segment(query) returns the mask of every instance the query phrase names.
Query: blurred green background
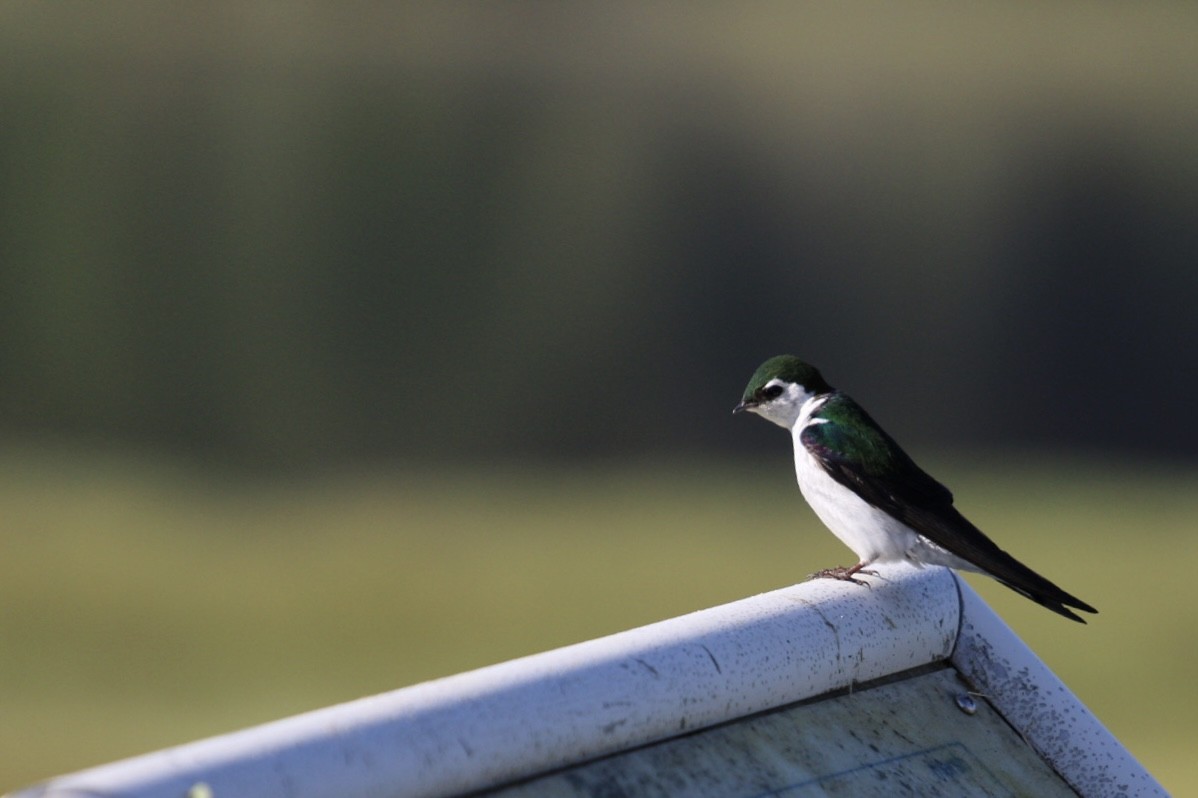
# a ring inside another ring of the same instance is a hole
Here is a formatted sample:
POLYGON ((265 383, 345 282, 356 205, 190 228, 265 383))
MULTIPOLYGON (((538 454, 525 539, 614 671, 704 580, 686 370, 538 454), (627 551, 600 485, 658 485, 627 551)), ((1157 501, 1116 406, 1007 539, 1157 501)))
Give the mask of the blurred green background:
POLYGON ((1074 5, 543 3, 292 4, 256 2, 0 4, 0 422, 0 788, 604 634, 786 585, 851 556, 802 505, 782 431, 729 413, 750 373, 766 356, 790 351, 816 362, 957 493, 959 507, 1003 545, 1102 611, 1088 627, 1067 623, 984 579, 970 582, 1173 793, 1198 791, 1195 669, 1198 424, 1193 420, 1198 332, 1198 6, 1182 3, 1074 5))

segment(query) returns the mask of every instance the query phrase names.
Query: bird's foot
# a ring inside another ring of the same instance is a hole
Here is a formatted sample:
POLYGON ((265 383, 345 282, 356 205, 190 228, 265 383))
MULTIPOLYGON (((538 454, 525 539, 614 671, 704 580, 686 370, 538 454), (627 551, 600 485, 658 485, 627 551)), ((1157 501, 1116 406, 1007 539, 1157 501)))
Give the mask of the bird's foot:
POLYGON ((859 565, 852 567, 839 566, 818 571, 810 575, 808 579, 819 579, 823 578, 834 579, 873 588, 868 582, 855 578, 855 574, 874 576, 880 575, 875 571, 864 569, 859 565))

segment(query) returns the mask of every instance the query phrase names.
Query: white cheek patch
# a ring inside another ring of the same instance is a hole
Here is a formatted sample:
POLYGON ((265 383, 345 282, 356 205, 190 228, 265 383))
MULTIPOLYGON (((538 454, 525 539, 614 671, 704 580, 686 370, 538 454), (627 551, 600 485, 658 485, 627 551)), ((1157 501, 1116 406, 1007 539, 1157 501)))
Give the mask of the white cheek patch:
POLYGON ((787 396, 794 405, 803 405, 813 398, 814 394, 810 393, 801 385, 793 383, 787 386, 787 396))
POLYGON ((787 382, 778 378, 773 378, 762 386, 762 390, 771 389, 782 389, 779 395, 771 399, 763 399, 755 409, 758 415, 784 428, 791 428, 799 417, 804 407, 813 396, 800 385, 787 382))

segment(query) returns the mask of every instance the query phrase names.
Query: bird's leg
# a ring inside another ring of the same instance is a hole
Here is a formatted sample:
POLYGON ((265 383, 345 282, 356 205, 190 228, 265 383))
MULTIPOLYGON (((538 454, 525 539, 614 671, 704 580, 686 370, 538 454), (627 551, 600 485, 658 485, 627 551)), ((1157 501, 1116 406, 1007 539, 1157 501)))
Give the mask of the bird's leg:
POLYGON ((855 578, 855 574, 878 576, 878 572, 864 568, 871 563, 863 561, 851 567, 839 566, 818 571, 810 575, 810 579, 827 578, 850 582, 859 585, 872 587, 868 582, 855 578))

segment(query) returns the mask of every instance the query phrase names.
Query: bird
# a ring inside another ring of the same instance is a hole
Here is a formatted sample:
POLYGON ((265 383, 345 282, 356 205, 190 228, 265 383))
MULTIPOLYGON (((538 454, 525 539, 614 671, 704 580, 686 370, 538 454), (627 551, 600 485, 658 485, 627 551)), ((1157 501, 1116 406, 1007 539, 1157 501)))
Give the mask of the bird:
POLYGON ((854 566, 823 569, 811 575, 869 585, 857 575, 878 575, 868 567, 875 564, 906 561, 918 567, 936 565, 985 574, 1027 598, 1071 620, 1086 623, 1074 610, 1097 614, 1096 608, 1068 593, 1003 550, 956 509, 951 491, 924 471, 857 402, 828 383, 817 368, 790 354, 768 358, 753 374, 734 413, 751 412, 792 432, 797 481, 802 495, 820 520, 859 558, 854 566))

